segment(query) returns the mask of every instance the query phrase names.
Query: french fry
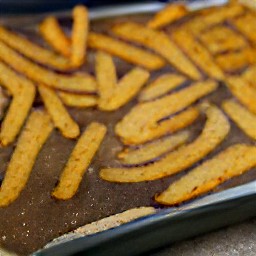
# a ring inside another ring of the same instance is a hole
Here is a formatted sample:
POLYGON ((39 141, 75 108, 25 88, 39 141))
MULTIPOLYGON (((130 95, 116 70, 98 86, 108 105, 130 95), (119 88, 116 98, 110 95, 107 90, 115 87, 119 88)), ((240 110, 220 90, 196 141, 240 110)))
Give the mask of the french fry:
POLYGON ((90 48, 107 52, 124 60, 128 62, 145 68, 149 70, 157 70, 161 68, 165 65, 165 61, 160 57, 152 53, 126 43, 121 41, 99 33, 90 32, 88 38, 88 47, 90 48))
POLYGON ((205 162, 201 165, 195 168, 186 175, 180 179, 169 186, 168 189, 163 192, 155 197, 155 200, 159 203, 167 205, 174 205, 180 203, 198 196, 211 190, 220 184, 231 178, 242 174, 247 171, 256 166, 256 147, 246 145, 242 144, 236 144, 223 151, 213 158, 205 162))
POLYGON ((181 4, 175 4, 171 3, 171 4, 166 5, 166 7, 161 10, 162 11, 157 12, 155 16, 147 23, 147 26, 153 29, 159 29, 174 22, 188 14, 188 10, 185 5, 181 4))
POLYGON ((69 138, 75 138, 79 136, 80 132, 79 126, 78 125, 71 117, 66 109, 63 105, 60 99, 57 95, 55 91, 48 87, 43 85, 38 85, 38 89, 41 97, 48 112, 52 119, 54 124, 60 131, 64 137, 69 138))
POLYGON ((5 87, 9 91, 12 96, 12 101, 5 117, 1 125, 0 136, 0 142, 2 146, 6 146, 13 142, 18 134, 30 110, 34 100, 36 91, 35 89, 35 85, 31 82, 25 78, 18 75, 5 65, 4 63, 0 62, 0 81, 1 85, 5 87))
POLYGON ((139 24, 134 23, 130 22, 118 24, 114 26, 112 30, 115 34, 123 39, 131 41, 137 43, 142 44, 142 45, 152 49, 158 53, 166 59, 169 63, 180 71, 193 79, 197 80, 201 78, 201 74, 195 66, 170 39, 164 32, 154 30, 139 24))
POLYGON ((195 83, 191 86, 184 89, 151 102, 147 102, 138 104, 116 125, 115 130, 116 134, 120 137, 125 144, 140 144, 159 137, 167 133, 174 132, 185 127, 193 122, 197 118, 199 113, 196 108, 191 108, 175 116, 168 120, 162 122, 158 122, 178 112, 192 104, 196 101, 217 89, 218 85, 215 81, 209 80, 195 83))
POLYGON ((216 79, 221 80, 225 77, 221 69, 217 66, 212 57, 209 53, 206 48, 204 48, 202 44, 195 40, 194 36, 189 32, 184 30, 179 29, 181 30, 176 30, 172 35, 174 40, 188 55, 198 66, 199 67, 209 76, 216 79))
POLYGON ((196 140, 189 144, 179 148, 175 151, 171 152, 162 159, 152 164, 146 166, 129 168, 114 168, 102 169, 100 172, 100 177, 105 180, 112 182, 126 183, 147 181, 159 179, 182 171, 188 168, 203 158, 216 148, 224 139, 229 132, 230 128, 230 124, 221 110, 211 104, 210 106, 204 107, 207 117, 207 121, 201 135, 198 136, 196 140))
POLYGON ((118 157, 122 164, 134 165, 146 163, 159 157, 160 156, 177 148, 183 144, 189 139, 190 133, 187 131, 183 131, 174 135, 162 138, 160 140, 151 142, 140 147, 136 149, 126 149, 118 154, 118 157))
POLYGON ((162 75, 159 77, 154 81, 143 89, 139 96, 139 100, 142 101, 146 101, 153 100, 163 95, 176 88, 186 81, 186 77, 177 74, 171 73, 170 74, 166 74, 162 75))
POLYGON ((40 111, 33 111, 29 117, 23 130, 18 140, 17 145, 12 156, 11 160, 9 164, 1 187, 0 194, 0 207, 5 207, 17 199, 24 188, 28 180, 34 164, 36 160, 37 156, 41 149, 43 145, 49 136, 53 128, 50 118, 46 112, 40 111))
POLYGON ((89 27, 88 14, 87 8, 81 5, 75 6, 72 13, 73 17, 72 35, 71 38, 71 56, 70 58, 72 66, 77 67, 81 66, 83 64, 86 57, 87 40, 89 27))
POLYGON ((227 100, 222 103, 222 107, 227 114, 238 126, 243 132, 253 139, 256 140, 256 115, 247 110, 248 109, 244 107, 237 103, 233 100, 227 100))
POLYGON ((253 65, 246 69, 246 71, 242 74, 242 78, 246 80, 249 84, 252 87, 256 88, 255 75, 256 77, 256 65, 253 65))
POLYGON ((24 74, 29 78, 34 81, 38 83, 42 83, 54 88, 62 90, 74 91, 81 92, 96 92, 96 84, 95 79, 88 74, 82 73, 84 74, 76 74, 68 76, 66 75, 57 74, 36 64, 25 58, 21 56, 7 45, 0 41, 0 59, 7 64, 17 71, 24 74))
POLYGON ((103 124, 97 123, 91 123, 84 132, 79 139, 73 150, 67 163, 62 173, 58 184, 52 193, 52 196, 58 199, 67 200, 73 197, 77 191, 80 184, 82 180, 83 176, 92 160, 100 145, 106 133, 106 128, 103 124))

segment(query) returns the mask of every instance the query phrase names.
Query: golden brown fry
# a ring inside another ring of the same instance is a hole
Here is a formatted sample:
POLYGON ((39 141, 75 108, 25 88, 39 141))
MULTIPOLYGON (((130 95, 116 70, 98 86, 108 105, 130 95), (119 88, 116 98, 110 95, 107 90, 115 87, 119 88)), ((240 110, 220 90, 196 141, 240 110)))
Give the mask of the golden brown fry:
POLYGON ((72 198, 75 195, 82 180, 83 176, 92 160, 100 145, 106 133, 106 128, 103 124, 97 123, 91 123, 84 132, 79 139, 73 150, 67 163, 61 175, 59 182, 57 186, 52 193, 53 196, 58 199, 65 200, 72 198))
POLYGON ((41 97, 48 112, 52 119, 55 126, 56 127, 60 130, 63 136, 67 138, 75 138, 79 136, 80 132, 79 126, 78 125, 71 117, 66 109, 63 105, 60 99, 57 95, 55 91, 43 85, 38 85, 38 89, 41 97))
POLYGON ((160 140, 151 142, 140 147, 136 149, 126 149, 118 154, 118 157, 123 164, 135 165, 145 163, 154 159, 160 156, 177 148, 183 144, 189 139, 190 133, 187 131, 183 131, 174 135, 162 138, 160 140))
POLYGON ((5 65, 4 63, 0 62, 0 81, 1 85, 5 87, 9 91, 13 98, 9 108, 5 117, 1 125, 0 138, 0 142, 2 146, 6 146, 13 142, 18 134, 30 110, 34 100, 36 91, 35 89, 35 85, 31 82, 25 78, 18 75, 5 65))
POLYGON ((196 80, 201 78, 201 74, 194 65, 182 52, 170 39, 164 32, 154 30, 139 24, 128 22, 126 23, 118 24, 113 27, 112 31, 118 36, 126 40, 141 44, 152 49, 167 59, 168 62, 176 68, 183 73, 196 80))
POLYGON ((194 108, 189 109, 175 116, 168 120, 159 123, 160 120, 172 115, 194 103, 196 101, 217 89, 218 85, 215 81, 209 80, 195 83, 191 86, 184 89, 151 102, 140 103, 133 108, 116 126, 115 131, 118 136, 120 136, 125 144, 140 144, 159 137, 167 133, 174 132, 185 127, 193 122, 198 116, 198 111, 194 108))
POLYGON ((11 160, 9 164, 1 187, 0 194, 0 207, 4 207, 7 206, 15 200, 16 200, 25 186, 29 177, 38 154, 40 151, 43 145, 49 136, 53 128, 50 118, 45 112, 41 111, 35 111, 31 113, 31 114, 18 140, 17 145, 12 156, 11 160))
POLYGON ((238 103, 233 100, 227 100, 222 103, 222 107, 229 117, 250 137, 255 140, 256 140, 256 115, 252 113, 238 103))
POLYGON ((50 17, 45 18, 41 24, 40 23, 39 30, 41 35, 47 42, 52 48, 64 56, 69 58, 71 54, 71 44, 70 40, 65 34, 59 24, 57 19, 52 16, 48 16, 50 17))
POLYGON ((188 11, 185 5, 181 4, 176 4, 170 3, 172 4, 165 5, 167 6, 160 11, 148 22, 147 26, 153 29, 158 29, 163 27, 178 20, 179 19, 187 15, 188 13, 188 11))
POLYGON ((254 66, 251 66, 244 72, 242 76, 244 80, 245 79, 247 82, 248 80, 249 85, 255 88, 256 88, 256 84, 255 80, 256 74, 256 65, 252 65, 254 66))
POLYGON ((195 197, 211 190, 220 184, 233 177, 240 175, 245 172, 256 166, 256 147, 246 145, 242 144, 236 144, 223 151, 213 158, 205 162, 201 165, 195 168, 186 175, 180 179, 169 186, 167 190, 154 198, 159 203, 167 205, 172 205, 180 203, 195 197))
POLYGON ((166 74, 162 75, 159 77, 154 81, 143 89, 139 96, 139 100, 142 101, 146 101, 155 99, 165 94, 181 85, 186 79, 185 77, 177 74, 171 73, 170 74, 166 74))
POLYGON ((176 30, 173 34, 173 39, 189 56, 206 74, 213 78, 221 80, 225 77, 221 69, 215 64, 214 60, 207 50, 207 49, 203 47, 204 46, 197 41, 196 41, 192 34, 187 31, 183 30, 179 29, 181 30, 176 30))
POLYGON ((165 61, 160 57, 152 53, 118 40, 102 34, 90 32, 88 38, 88 47, 99 50, 107 52, 124 60, 128 62, 145 68, 149 70, 156 70, 161 68, 165 65, 165 61))
POLYGON ((200 136, 193 142, 178 149, 170 153, 161 160, 146 166, 130 168, 116 168, 102 169, 100 173, 100 177, 105 180, 112 182, 139 182, 159 179, 176 173, 184 170, 203 158, 212 151, 224 140, 230 129, 229 123, 222 111, 211 104, 210 106, 204 107, 207 117, 207 122, 200 136))
POLYGON ((0 41, 0 60, 6 63, 10 66, 17 71, 22 73, 35 82, 42 83, 54 88, 64 90, 82 92, 96 92, 96 84, 95 79, 88 74, 82 73, 84 74, 65 75, 57 74, 36 64, 25 58, 21 56, 7 45, 0 41))

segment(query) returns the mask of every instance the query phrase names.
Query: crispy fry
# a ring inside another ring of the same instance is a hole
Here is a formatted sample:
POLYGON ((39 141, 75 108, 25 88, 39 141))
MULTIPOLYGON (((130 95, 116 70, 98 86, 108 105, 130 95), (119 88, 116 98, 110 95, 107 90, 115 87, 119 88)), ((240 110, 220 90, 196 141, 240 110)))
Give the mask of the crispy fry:
POLYGON ((140 164, 147 163, 147 162, 159 157, 160 156, 177 148, 183 144, 189 139, 190 133, 187 131, 183 131, 171 136, 165 137, 157 141, 154 141, 144 145, 136 149, 126 149, 118 154, 118 157, 123 164, 135 165, 140 164))
POLYGON ((7 45, 0 41, 0 60, 6 63, 14 69, 19 72, 23 73, 32 80, 36 82, 45 84, 52 87, 63 90, 75 91, 80 92, 95 92, 96 88, 96 83, 93 77, 87 74, 76 74, 68 76, 66 75, 57 74, 40 66, 21 56, 7 45))
POLYGON ((162 11, 157 12, 155 16, 148 22, 147 26, 153 29, 159 29, 167 25, 172 23, 185 16, 188 14, 188 11, 185 5, 181 4, 175 4, 171 3, 171 4, 166 5, 166 7, 161 10, 162 11))
POLYGON ((28 114, 34 100, 36 91, 35 89, 35 85, 31 82, 25 78, 18 75, 9 68, 4 64, 0 61, 0 81, 1 85, 5 87, 9 91, 13 98, 7 113, 3 121, 1 126, 0 137, 0 142, 2 146, 6 146, 13 142, 18 134, 28 114))
POLYGON ((11 160, 9 164, 1 187, 0 194, 0 207, 4 207, 7 206, 15 200, 16 200, 25 186, 29 177, 38 154, 40 151, 43 145, 49 136, 53 128, 50 118, 45 112, 41 111, 35 111, 31 113, 31 114, 18 140, 17 145, 13 154, 11 160))
POLYGON ((183 73, 196 80, 201 78, 201 74, 194 65, 182 52, 170 39, 164 32, 154 30, 139 24, 128 22, 126 23, 118 24, 113 27, 112 31, 118 36, 126 40, 141 44, 152 49, 161 55, 172 65, 176 68, 183 73))
POLYGON ((116 168, 102 169, 100 173, 100 177, 105 180, 112 182, 139 182, 159 179, 176 173, 184 170, 203 158, 217 147, 221 143, 228 133, 230 129, 229 123, 222 111, 213 105, 206 107, 204 107, 207 115, 207 122, 200 136, 195 141, 172 152, 167 155, 161 160, 146 166, 130 168, 116 168))
POLYGON ((185 82, 186 78, 183 76, 176 74, 172 73, 168 74, 169 73, 162 75, 146 87, 142 91, 139 96, 139 100, 142 101, 146 101, 155 99, 165 94, 181 85, 181 84, 185 82))
POLYGON ((207 49, 203 47, 204 46, 197 41, 196 41, 192 34, 187 31, 183 30, 179 29, 181 30, 176 30, 173 34, 173 39, 189 56, 206 74, 213 78, 221 80, 225 77, 221 69, 215 64, 214 60, 207 50, 207 49))
POLYGON ((99 50, 105 51, 126 61, 133 64, 138 65, 145 68, 149 70, 156 70, 161 68, 165 65, 165 61, 160 57, 152 53, 126 43, 116 39, 107 36, 102 34, 90 32, 88 38, 88 47, 99 50))
POLYGON ((222 107, 229 117, 250 137, 255 140, 256 140, 256 115, 252 113, 238 103, 233 100, 227 100, 222 103, 222 107))
POLYGON ((71 44, 70 40, 65 34, 59 24, 57 19, 52 16, 48 16, 50 17, 45 18, 41 24, 40 23, 39 30, 41 35, 52 48, 64 56, 69 58, 71 54, 71 44))
POLYGON ((41 64, 48 66, 57 70, 65 71, 66 70, 70 69, 70 67, 69 60, 63 57, 56 54, 55 53, 44 48, 31 42, 25 38, 14 33, 1 26, 0 27, 0 40, 23 55, 41 64))
POLYGON ((159 203, 167 205, 172 205, 180 203, 195 197, 211 190, 220 184, 233 177, 240 175, 245 172, 256 166, 256 147, 246 145, 242 144, 237 144, 230 147, 213 158, 205 162, 201 165, 195 168, 186 175, 180 179, 169 186, 167 190, 154 198, 159 203))
POLYGON ((167 133, 174 132, 185 127, 193 122, 198 116, 198 111, 194 108, 189 109, 177 115, 166 121, 160 122, 159 121, 178 112, 179 111, 187 107, 202 97, 203 97, 217 89, 218 85, 215 81, 209 80, 202 82, 198 82, 189 87, 151 102, 140 103, 133 108, 116 126, 115 131, 118 136, 120 136, 125 144, 140 144, 159 137, 167 133))
POLYGON ((82 180, 83 176, 100 145, 106 133, 106 128, 103 124, 97 123, 91 123, 84 132, 79 139, 71 154, 69 159, 61 175, 60 180, 57 186, 52 193, 53 196, 58 199, 66 200, 71 198, 75 195, 82 180))
POLYGON ((75 138, 79 136, 80 132, 78 124, 72 119, 68 112, 63 105, 60 99, 55 92, 55 91, 43 85, 38 85, 38 89, 41 97, 48 112, 52 119, 55 126, 56 127, 60 130, 63 136, 67 138, 75 138))

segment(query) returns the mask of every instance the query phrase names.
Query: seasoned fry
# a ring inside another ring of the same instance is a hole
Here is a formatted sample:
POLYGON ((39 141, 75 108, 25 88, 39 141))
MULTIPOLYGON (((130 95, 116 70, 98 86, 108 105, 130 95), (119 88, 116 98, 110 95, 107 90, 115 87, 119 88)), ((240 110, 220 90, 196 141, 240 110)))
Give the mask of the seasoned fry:
POLYGON ((57 70, 65 71, 66 70, 70 69, 70 67, 69 60, 63 57, 58 55, 53 52, 43 48, 42 47, 31 42, 25 38, 14 33, 1 26, 0 27, 0 40, 23 55, 41 64, 48 66, 57 70))
POLYGON ((83 176, 92 160, 100 145, 106 133, 106 128, 103 124, 97 123, 91 123, 84 132, 79 139, 71 154, 69 159, 61 175, 60 180, 57 186, 52 193, 53 196, 58 199, 66 200, 71 198, 75 195, 82 180, 83 176))
POLYGON ((57 19, 52 16, 48 16, 50 17, 45 18, 41 24, 40 23, 39 30, 41 35, 52 48, 64 56, 69 58, 71 54, 71 44, 70 40, 65 34, 59 24, 57 19))
POLYGON ((185 77, 180 75, 172 73, 168 74, 169 73, 162 75, 150 84, 140 93, 139 98, 140 101, 146 101, 155 99, 163 95, 176 88, 186 81, 185 77))
POLYGON ((0 62, 0 81, 1 85, 5 87, 9 91, 13 98, 11 104, 5 117, 1 125, 0 138, 0 142, 2 146, 6 146, 13 142, 18 134, 28 114, 34 100, 36 91, 34 84, 25 78, 18 75, 5 65, 4 63, 0 62))
POLYGON ((0 194, 0 207, 5 207, 17 199, 21 192, 24 188, 28 180, 34 164, 36 160, 37 156, 41 149, 43 145, 49 136, 53 128, 50 118, 45 112, 41 111, 33 111, 30 116, 18 140, 17 145, 15 149, 8 167, 1 187, 0 194))
POLYGON ((242 174, 247 171, 256 166, 256 147, 246 145, 242 144, 237 144, 230 147, 213 158, 205 162, 201 165, 195 168, 186 175, 180 179, 169 186, 167 190, 154 198, 159 203, 167 205, 172 205, 180 203, 198 196, 211 190, 220 184, 231 178, 242 174))
POLYGON ((88 74, 82 73, 84 74, 77 74, 68 76, 66 75, 57 74, 36 64, 25 58, 21 56, 7 45, 0 41, 0 60, 6 63, 10 66, 17 71, 22 73, 31 79, 36 82, 45 84, 54 88, 64 90, 82 92, 95 92, 96 88, 96 83, 93 77, 88 74))
POLYGON ((156 70, 161 68, 165 65, 165 61, 160 57, 152 53, 126 43, 116 39, 107 36, 102 34, 90 32, 88 38, 88 47, 99 50, 107 52, 124 60, 128 62, 145 68, 149 70, 156 70))
POLYGON ((167 25, 172 23, 188 14, 188 11, 185 5, 181 4, 174 4, 173 3, 166 5, 161 11, 157 12, 155 16, 148 22, 147 26, 153 29, 159 29, 167 25))
POLYGON ((41 97, 48 112, 52 119, 55 126, 56 127, 60 130, 63 136, 67 138, 75 138, 79 136, 80 132, 78 124, 72 119, 68 112, 63 105, 60 99, 55 92, 55 91, 43 85, 38 85, 38 89, 41 97))
POLYGON ((82 65, 86 57, 87 40, 89 27, 88 14, 87 8, 81 5, 77 5, 73 10, 73 23, 71 41, 71 62, 72 66, 77 67, 78 67, 82 65))
POLYGON ((112 31, 118 36, 126 40, 141 44, 152 49, 161 55, 172 65, 180 71, 185 74, 192 78, 197 80, 201 78, 201 74, 194 65, 170 39, 164 32, 154 30, 139 24, 128 22, 126 23, 118 24, 113 27, 112 31))
POLYGON ((159 121, 176 113, 187 107, 202 97, 203 97, 217 89, 218 85, 215 81, 210 80, 202 82, 198 82, 189 87, 151 102, 140 103, 133 108, 116 126, 115 131, 118 136, 120 136, 125 144, 140 144, 159 137, 167 133, 173 132, 183 128, 192 123, 198 116, 198 111, 194 108, 189 109, 175 116, 168 120, 159 123, 159 121))
POLYGON ((214 60, 207 50, 207 49, 203 47, 204 46, 197 41, 196 41, 192 34, 187 31, 183 30, 179 29, 181 30, 176 30, 173 34, 173 39, 189 56, 205 73, 211 77, 220 80, 224 79, 224 75, 220 68, 215 64, 214 60))
POLYGON ((212 105, 204 107, 207 117, 207 122, 200 136, 195 141, 176 150, 170 153, 161 160, 146 166, 130 168, 116 168, 102 169, 100 173, 100 177, 105 180, 112 182, 138 182, 154 180, 175 174, 188 168, 198 161, 203 158, 216 148, 224 139, 230 130, 230 126, 228 121, 220 109, 212 105))
POLYGON ((144 145, 136 149, 126 149, 118 154, 118 157, 123 164, 135 165, 140 164, 146 163, 149 161, 153 160, 158 157, 179 147, 179 146, 183 144, 189 139, 190 133, 187 131, 183 131, 171 136, 165 137, 157 141, 154 141, 144 145))

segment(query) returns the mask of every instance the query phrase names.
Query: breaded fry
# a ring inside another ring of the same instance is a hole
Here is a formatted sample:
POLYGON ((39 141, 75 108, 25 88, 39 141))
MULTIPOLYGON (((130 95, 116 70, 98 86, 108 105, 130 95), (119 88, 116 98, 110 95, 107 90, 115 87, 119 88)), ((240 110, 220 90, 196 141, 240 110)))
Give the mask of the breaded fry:
POLYGON ((242 174, 247 171, 256 166, 256 147, 250 146, 243 144, 236 144, 223 151, 213 158, 207 161, 195 168, 186 175, 180 179, 169 186, 168 189, 163 192, 155 197, 155 200, 159 203, 167 205, 172 205, 180 203, 198 196, 211 190, 220 184, 231 178, 242 174))
POLYGON ((56 51, 64 56, 69 58, 71 54, 71 44, 70 40, 65 34, 59 24, 57 19, 53 16, 49 16, 43 20, 39 27, 39 31, 41 35, 48 44, 56 51))
POLYGON ((174 40, 188 55, 198 66, 199 67, 209 76, 216 79, 221 80, 225 77, 221 69, 215 63, 213 58, 208 51, 202 44, 195 40, 195 39, 191 33, 187 31, 179 29, 175 31, 172 35, 174 40))
POLYGON ((41 149, 43 145, 49 136, 53 128, 53 126, 47 113, 40 111, 33 111, 29 117, 27 122, 18 140, 17 145, 12 156, 11 160, 9 164, 1 187, 0 194, 0 207, 5 207, 17 199, 21 192, 24 188, 28 180, 34 164, 36 160, 37 156, 41 149))
POLYGON ((91 162, 101 143, 106 133, 107 129, 103 124, 97 123, 91 123, 84 132, 79 139, 73 150, 65 167, 62 173, 58 184, 52 193, 55 198, 63 200, 67 200, 73 197, 77 191, 80 184, 82 180, 83 176, 91 162))
POLYGON ((102 34, 90 32, 88 38, 88 47, 90 48, 107 52, 124 60, 128 62, 145 68, 149 70, 156 70, 161 68, 165 65, 165 61, 160 57, 152 53, 118 40, 102 34))
POLYGON ((82 92, 95 92, 96 88, 96 83, 94 78, 88 74, 81 74, 67 75, 57 74, 36 64, 25 58, 21 56, 7 45, 0 41, 0 59, 7 64, 17 71, 24 74, 29 78, 34 81, 38 83, 42 83, 54 88, 64 90, 82 92))
POLYGON ((138 182, 154 180, 169 176, 187 169, 195 163, 203 158, 216 148, 224 139, 230 130, 230 124, 221 110, 211 104, 210 106, 204 107, 207 117, 207 121, 201 135, 199 135, 195 141, 176 150, 167 155, 161 160, 147 166, 128 168, 116 168, 102 169, 100 172, 100 177, 105 180, 112 182, 117 182, 124 183, 131 182, 138 182))
POLYGON ((167 133, 174 132, 192 123, 198 116, 198 111, 194 108, 189 109, 175 116, 168 120, 159 123, 159 121, 178 112, 192 104, 196 101, 217 89, 218 85, 215 81, 209 80, 195 83, 191 86, 184 89, 151 102, 147 102, 138 104, 116 125, 115 130, 116 134, 121 137, 122 141, 126 144, 140 144, 159 137, 167 133))
POLYGON ((112 31, 118 36, 126 40, 141 44, 147 47, 152 49, 164 57, 169 63, 180 71, 193 79, 197 80, 201 78, 201 74, 194 65, 182 52, 170 39, 164 32, 154 30, 139 24, 131 22, 118 24, 113 27, 112 31))
POLYGON ((155 80, 150 84, 144 88, 142 92, 140 93, 139 98, 140 101, 146 101, 155 99, 163 95, 176 88, 186 81, 186 77, 177 74, 171 73, 167 73, 162 75, 155 80))
POLYGON ((18 134, 30 110, 35 97, 36 90, 35 89, 35 85, 31 82, 25 78, 20 76, 7 67, 4 63, 0 62, 0 81, 1 85, 5 87, 9 91, 13 98, 6 115, 1 125, 0 138, 0 142, 2 146, 6 146, 13 142, 18 134))
POLYGON ((156 13, 154 17, 147 23, 147 26, 153 29, 159 29, 167 25, 172 23, 185 16, 188 14, 188 10, 185 5, 181 4, 176 4, 172 3, 167 5, 163 9, 156 13))
POLYGON ((41 97, 47 110, 53 121, 55 127, 57 127, 65 138, 75 138, 79 136, 80 132, 79 126, 78 125, 71 117, 66 109, 63 105, 60 99, 57 95, 55 91, 48 87, 43 85, 38 85, 38 89, 41 97))
POLYGON ((183 131, 178 133, 171 136, 161 138, 160 140, 154 141, 146 144, 136 149, 131 149, 127 148, 118 154, 118 157, 123 164, 135 165, 140 164, 147 163, 147 162, 159 157, 160 156, 177 148, 183 144, 189 139, 190 133, 187 131, 183 131))

